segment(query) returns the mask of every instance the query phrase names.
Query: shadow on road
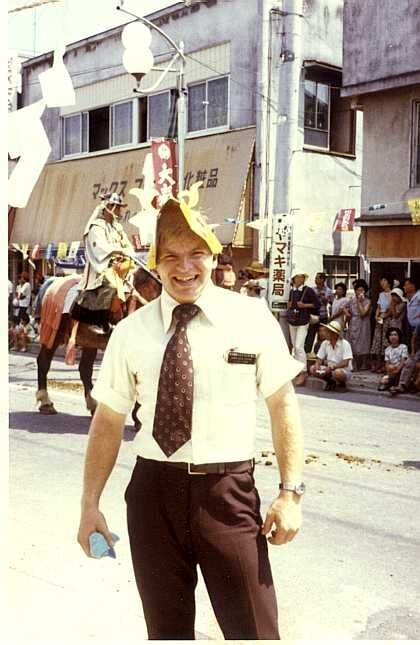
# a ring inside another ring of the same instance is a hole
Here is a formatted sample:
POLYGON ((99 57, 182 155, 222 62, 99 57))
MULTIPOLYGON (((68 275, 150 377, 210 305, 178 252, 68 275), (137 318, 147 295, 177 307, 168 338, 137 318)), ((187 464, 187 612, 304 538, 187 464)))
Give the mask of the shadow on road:
POLYGON ((420 461, 403 461, 403 465, 406 467, 410 467, 418 469, 420 469, 420 461))
MULTIPOLYGON (((36 412, 21 412, 10 412, 9 419, 9 426, 11 430, 22 431, 33 433, 87 435, 88 433, 91 420, 91 416, 80 416, 61 413, 51 416, 46 416, 36 412)), ((124 431, 123 440, 129 442, 134 440, 136 435, 132 426, 126 426, 124 431)))
POLYGON ((418 397, 406 398, 391 397, 379 395, 375 393, 371 394, 367 392, 362 393, 349 390, 346 392, 333 392, 314 390, 303 387, 296 387, 296 393, 322 399, 328 399, 339 400, 345 402, 352 402, 385 408, 389 408, 406 411, 420 412, 420 401, 418 397))

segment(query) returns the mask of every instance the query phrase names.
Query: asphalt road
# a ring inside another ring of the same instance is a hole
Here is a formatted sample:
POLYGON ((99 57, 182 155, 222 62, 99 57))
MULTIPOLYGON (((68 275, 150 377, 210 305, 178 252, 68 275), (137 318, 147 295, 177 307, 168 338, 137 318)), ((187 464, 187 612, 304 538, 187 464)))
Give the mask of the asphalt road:
MULTIPOLYGON (((298 537, 287 546, 269 548, 278 596, 282 639, 420 640, 420 585, 418 580, 420 488, 419 422, 418 403, 365 395, 346 397, 328 393, 299 394, 305 432, 306 456, 305 477, 308 490, 304 504, 304 525, 298 537)), ((135 457, 135 436, 128 425, 118 460, 101 503, 111 529, 122 537, 117 546, 117 560, 92 561, 85 557, 76 543, 83 459, 89 423, 81 392, 69 390, 68 383, 78 380, 76 370, 56 361, 52 375, 62 388, 50 390, 61 414, 47 418, 37 413, 34 398, 36 372, 33 356, 11 356, 10 379, 10 541, 9 554, 10 578, 9 643, 134 643, 147 637, 131 569, 122 497, 135 457)), ((278 474, 273 459, 267 416, 262 400, 258 409, 258 461, 255 475, 264 511, 277 490, 278 474)), ((201 580, 197 589, 197 638, 222 638, 201 580)))

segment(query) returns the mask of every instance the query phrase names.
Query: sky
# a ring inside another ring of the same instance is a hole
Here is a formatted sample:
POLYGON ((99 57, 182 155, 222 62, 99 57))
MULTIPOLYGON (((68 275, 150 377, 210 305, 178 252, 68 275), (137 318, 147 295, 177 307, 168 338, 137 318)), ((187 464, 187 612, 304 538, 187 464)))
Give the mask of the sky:
MULTIPOLYGON (((140 15, 146 15, 167 6, 175 4, 176 0, 122 0, 90 0, 60 0, 60 2, 43 5, 35 9, 28 9, 8 14, 8 49, 16 51, 31 56, 53 50, 57 41, 57 32, 64 22, 64 34, 66 45, 71 43, 129 21, 130 17, 114 8, 119 4, 123 4, 126 9, 140 15)), ((8 10, 23 6, 32 4, 35 0, 8 0, 8 10)))

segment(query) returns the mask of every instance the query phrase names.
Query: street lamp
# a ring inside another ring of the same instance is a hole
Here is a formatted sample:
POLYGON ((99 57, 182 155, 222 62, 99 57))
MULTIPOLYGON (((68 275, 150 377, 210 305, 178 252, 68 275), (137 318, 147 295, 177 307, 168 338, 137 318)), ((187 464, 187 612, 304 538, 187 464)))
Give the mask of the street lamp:
POLYGON ((122 41, 126 50, 123 56, 123 63, 128 72, 136 79, 137 87, 132 91, 145 95, 155 91, 169 72, 177 73, 177 89, 178 95, 177 99, 178 179, 178 191, 182 190, 184 186, 184 166, 186 122, 186 102, 187 90, 184 83, 185 63, 184 44, 181 40, 178 45, 161 29, 145 18, 126 10, 121 4, 115 8, 137 19, 141 22, 132 22, 125 26, 122 35, 122 41), (170 52, 173 56, 164 69, 153 67, 153 55, 150 49, 151 37, 150 29, 155 29, 169 44, 171 48, 170 52), (162 72, 156 82, 146 89, 140 88, 141 79, 152 69, 162 72), (178 69, 172 69, 178 60, 179 64, 178 69))

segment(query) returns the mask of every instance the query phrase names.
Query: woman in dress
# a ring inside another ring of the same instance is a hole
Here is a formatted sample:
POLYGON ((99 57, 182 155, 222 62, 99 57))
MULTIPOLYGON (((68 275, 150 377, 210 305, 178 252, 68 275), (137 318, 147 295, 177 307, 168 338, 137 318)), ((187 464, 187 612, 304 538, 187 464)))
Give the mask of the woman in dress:
POLYGON ((392 314, 390 307, 391 305, 391 292, 393 285, 393 278, 389 275, 383 275, 380 280, 381 291, 378 298, 375 314, 375 325, 374 334, 370 351, 373 359, 371 370, 377 373, 383 373, 385 347, 388 345, 386 334, 390 326, 390 321, 392 314))
POLYGON ((355 366, 356 370, 364 370, 368 369, 368 361, 371 339, 371 324, 370 320, 371 302, 366 294, 367 290, 367 286, 364 280, 362 284, 357 282, 353 285, 355 290, 355 295, 350 300, 346 309, 346 315, 348 322, 348 328, 346 336, 351 345, 353 353, 355 366))

